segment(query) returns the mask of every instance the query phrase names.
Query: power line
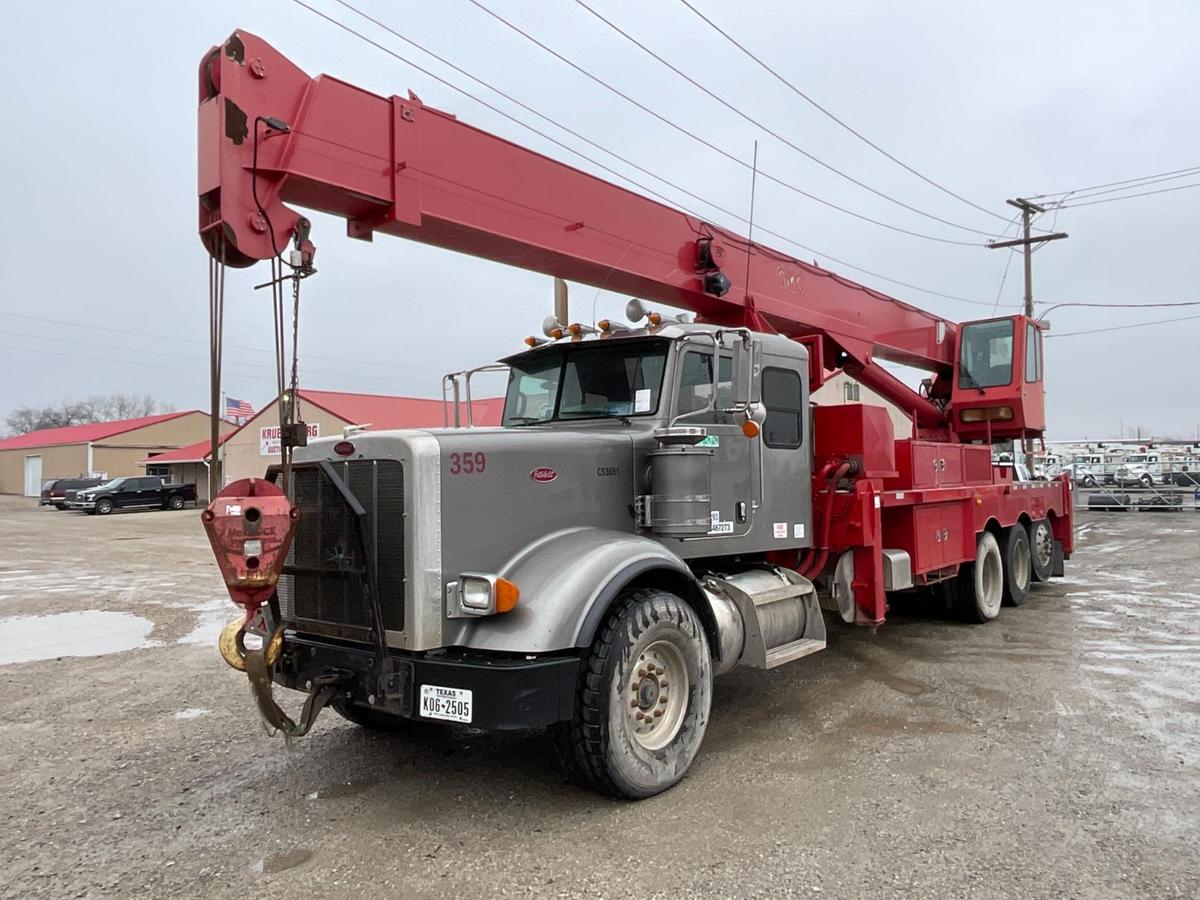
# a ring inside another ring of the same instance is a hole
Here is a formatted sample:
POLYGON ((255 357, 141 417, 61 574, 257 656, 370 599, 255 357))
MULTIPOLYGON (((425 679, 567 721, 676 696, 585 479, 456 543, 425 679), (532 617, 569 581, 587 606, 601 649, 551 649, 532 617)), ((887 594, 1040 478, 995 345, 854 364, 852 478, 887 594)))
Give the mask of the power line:
MULTIPOLYGON (((335 26, 443 85, 540 137, 648 194, 702 221, 705 217, 657 191, 602 163, 506 112, 349 26, 300 0, 293 2, 335 26)), ((839 258, 765 227, 757 226, 763 233, 847 268, 887 282, 936 297, 969 304, 989 306, 988 302, 939 291, 888 276, 839 258)), ((489 85, 483 85, 550 123, 651 177, 728 216, 744 223, 745 217, 724 208, 613 152, 489 85)), ((479 83, 484 84, 479 78, 452 64, 342 0, 337 2, 396 37, 479 83)))
POLYGON ((1089 200, 1095 197, 1118 193, 1124 193, 1128 191, 1175 180, 1197 174, 1200 170, 1196 170, 1180 175, 1175 175, 1143 181, 1135 185, 1129 185, 1084 193, 1074 193, 1064 196, 1059 200, 1050 202, 1063 203, 1075 203, 1081 200, 1089 200))
POLYGON ((701 12, 687 0, 679 0, 683 5, 754 62, 820 112, 857 138, 905 170, 944 193, 962 202, 975 209, 1000 220, 1004 220, 1004 216, 986 208, 954 192, 905 163, 858 131, 827 109, 765 62, 701 12))
POLYGON ((990 237, 995 237, 993 232, 985 231, 951 221, 927 212, 902 201, 859 180, 813 154, 720 96, 687 74, 582 0, 575 0, 576 4, 648 55, 714 100, 749 123, 759 128, 816 164, 861 188, 900 207, 937 222, 972 233, 990 237))
POLYGON ((1064 333, 1051 333, 1046 335, 1047 338, 1058 338, 1112 332, 1187 321, 1200 320, 1200 315, 1196 315, 1122 325, 1064 333))
MULTIPOLYGON (((479 0, 467 0, 473 5, 527 40, 602 87, 640 109, 674 130, 703 145, 741 167, 750 170, 751 164, 650 108, 630 95, 613 86, 482 4, 479 0)), ((978 242, 957 240, 918 232, 888 223, 854 211, 810 193, 778 176, 761 169, 757 170, 759 176, 808 199, 852 217, 895 232, 930 241, 952 245, 974 247, 981 246, 978 242)), ((292 0, 304 6, 303 0, 292 0)))
MULTIPOLYGON (((169 341, 207 345, 207 341, 189 338, 95 325, 88 323, 55 319, 0 311, 0 315, 29 321, 81 328, 91 331, 97 331, 169 341)), ((438 369, 394 363, 381 363, 355 359, 307 354, 308 358, 349 364, 427 372, 442 372, 438 369)), ((226 348, 254 352, 266 353, 273 352, 262 348, 227 343, 226 348)), ((20 335, 45 339, 58 339, 40 335, 20 335)), ((153 353, 139 348, 131 352, 153 353)), ((92 345, 96 342, 83 342, 92 345)), ((174 356, 178 354, 164 354, 174 356)))
POLYGON ((1130 194, 1096 200, 1086 200, 1082 202, 1059 203, 1059 209, 1069 209, 1119 201, 1159 194, 1167 193, 1191 188, 1200 187, 1200 181, 1189 184, 1130 194))
POLYGON ((1151 179, 1158 180, 1166 180, 1170 178, 1183 177, 1200 171, 1200 165, 1186 168, 1107 183, 1078 188, 1066 191, 1052 192, 1035 195, 1030 199, 1037 199, 1089 192, 1101 188, 1109 188, 1133 184, 1137 182, 1144 182, 1151 179))
POLYGON ((1171 308, 1200 306, 1200 301, 1188 301, 1137 303, 1113 303, 1079 302, 1074 301, 1057 303, 1050 301, 1034 301, 1039 305, 1049 304, 1048 308, 1039 314, 1039 318, 1043 318, 1051 312, 1057 309, 1066 308, 1123 309, 1171 308))

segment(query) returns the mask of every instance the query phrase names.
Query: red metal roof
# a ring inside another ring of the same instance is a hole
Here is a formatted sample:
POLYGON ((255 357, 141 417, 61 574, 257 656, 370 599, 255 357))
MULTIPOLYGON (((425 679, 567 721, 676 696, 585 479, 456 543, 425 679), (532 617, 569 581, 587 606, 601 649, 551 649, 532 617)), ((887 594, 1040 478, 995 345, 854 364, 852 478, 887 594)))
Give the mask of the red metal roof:
MULTIPOLYGON (((362 394, 301 389, 299 393, 302 398, 351 424, 362 425, 369 424, 372 430, 440 427, 444 425, 442 400, 384 395, 362 394)), ((472 401, 474 425, 496 425, 500 423, 504 398, 486 398, 472 401)))
POLYGON ((88 443, 94 442, 194 413, 200 410, 188 410, 138 418, 47 429, 40 430, 0 440, 0 450, 9 450, 88 443))
MULTIPOLYGON (((199 463, 210 457, 210 438, 206 438, 192 444, 155 455, 139 460, 139 464, 154 463, 199 463)), ((221 446, 240 429, 233 429, 219 436, 218 446, 221 446)))
MULTIPOLYGON (((443 427, 443 401, 434 399, 302 389, 298 392, 303 399, 350 424, 369 425, 371 430, 443 427)), ((140 460, 140 464, 181 463, 200 463, 209 457, 209 438, 193 444, 140 460)), ((473 399, 473 421, 475 425, 498 425, 501 420, 504 398, 473 399)), ((276 403, 273 399, 241 427, 246 427, 274 409, 276 403)), ((220 441, 222 445, 241 428, 222 434, 220 441)))

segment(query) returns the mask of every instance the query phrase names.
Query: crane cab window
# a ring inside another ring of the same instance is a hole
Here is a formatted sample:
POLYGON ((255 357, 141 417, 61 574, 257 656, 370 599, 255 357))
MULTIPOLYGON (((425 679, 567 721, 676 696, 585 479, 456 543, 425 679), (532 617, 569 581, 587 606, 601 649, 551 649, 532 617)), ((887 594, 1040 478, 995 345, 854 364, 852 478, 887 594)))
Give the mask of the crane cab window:
POLYGON ((961 348, 958 384, 960 388, 981 388, 1001 386, 1011 384, 1013 376, 1013 353, 1014 323, 1012 319, 1003 319, 965 324, 960 331, 961 348))
POLYGON ((676 415, 695 413, 686 419, 690 423, 733 424, 732 415, 719 411, 733 406, 732 357, 724 353, 720 358, 716 400, 712 403, 713 386, 712 353, 700 350, 689 350, 681 355, 679 385, 675 411, 676 415))
POLYGON ((1040 329, 1030 322, 1027 326, 1025 350, 1025 382, 1030 383, 1035 383, 1040 381, 1042 377, 1042 337, 1040 329))
POLYGON ((762 400, 767 412, 762 431, 764 443, 767 447, 793 449, 801 446, 803 431, 803 414, 804 396, 800 375, 792 370, 767 366, 762 373, 762 400))

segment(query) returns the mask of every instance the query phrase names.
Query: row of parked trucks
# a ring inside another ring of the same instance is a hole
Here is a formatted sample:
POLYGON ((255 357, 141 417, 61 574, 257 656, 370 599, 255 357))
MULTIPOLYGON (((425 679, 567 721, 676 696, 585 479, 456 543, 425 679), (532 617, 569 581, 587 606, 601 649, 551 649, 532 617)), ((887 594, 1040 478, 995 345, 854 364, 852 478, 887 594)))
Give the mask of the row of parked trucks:
POLYGON ((1048 448, 1044 453, 1034 454, 1034 473, 1037 477, 1052 478, 1065 474, 1075 483, 1084 487, 1115 486, 1121 487, 1200 486, 1200 443, 1186 444, 1126 444, 1099 443, 1095 445, 1069 444, 1048 448))

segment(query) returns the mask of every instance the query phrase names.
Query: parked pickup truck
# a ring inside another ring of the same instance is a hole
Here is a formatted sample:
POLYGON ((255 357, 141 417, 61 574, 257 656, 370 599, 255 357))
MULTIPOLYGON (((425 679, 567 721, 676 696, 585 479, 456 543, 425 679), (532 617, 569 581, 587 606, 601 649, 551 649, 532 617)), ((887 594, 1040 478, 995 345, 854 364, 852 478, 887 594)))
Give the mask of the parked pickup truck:
POLYGON ((197 497, 196 484, 169 483, 159 476, 131 476, 118 478, 96 487, 79 491, 67 502, 68 508, 85 510, 88 514, 106 515, 118 508, 156 508, 180 510, 189 502, 195 502, 197 497))

